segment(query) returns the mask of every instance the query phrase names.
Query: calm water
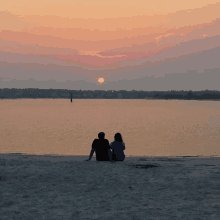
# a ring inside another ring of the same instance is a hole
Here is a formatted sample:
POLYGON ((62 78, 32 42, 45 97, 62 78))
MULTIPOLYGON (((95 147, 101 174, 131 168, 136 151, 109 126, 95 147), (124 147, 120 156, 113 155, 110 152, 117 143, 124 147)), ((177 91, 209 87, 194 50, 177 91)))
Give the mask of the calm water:
POLYGON ((97 137, 98 133, 102 131, 106 133, 106 138, 112 143, 115 133, 120 132, 124 140, 126 147, 125 154, 136 156, 165 156, 188 155, 220 155, 220 139, 219 135, 220 115, 220 101, 199 101, 189 100, 185 101, 175 100, 92 100, 75 100, 71 103, 66 99, 17 99, 13 100, 0 100, 0 153, 17 153, 40 154, 89 155, 93 139, 97 137))

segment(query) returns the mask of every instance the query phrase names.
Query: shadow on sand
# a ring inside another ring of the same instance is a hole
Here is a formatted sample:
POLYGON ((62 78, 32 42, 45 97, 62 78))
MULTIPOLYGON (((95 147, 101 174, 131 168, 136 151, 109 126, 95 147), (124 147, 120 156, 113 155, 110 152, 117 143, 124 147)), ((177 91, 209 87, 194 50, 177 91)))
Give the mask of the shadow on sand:
POLYGON ((150 165, 142 164, 136 164, 138 165, 133 165, 133 167, 138 168, 142 168, 146 169, 150 168, 159 167, 155 165, 152 165, 148 164, 150 165))

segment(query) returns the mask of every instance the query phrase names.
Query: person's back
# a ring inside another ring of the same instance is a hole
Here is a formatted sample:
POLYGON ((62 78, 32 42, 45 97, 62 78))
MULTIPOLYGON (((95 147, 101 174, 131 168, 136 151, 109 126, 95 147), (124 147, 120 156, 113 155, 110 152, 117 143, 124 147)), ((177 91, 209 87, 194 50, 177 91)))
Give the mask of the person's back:
POLYGON ((110 149, 109 142, 107 139, 95 139, 92 144, 92 148, 95 150, 96 154, 96 160, 99 161, 108 161, 110 160, 108 154, 108 149, 110 149))
POLYGON ((123 161, 125 158, 124 149, 125 151, 125 146, 124 142, 113 141, 110 145, 110 147, 113 151, 113 153, 112 158, 118 161, 123 161))
POLYGON ((89 159, 85 161, 87 161, 91 160, 92 157, 94 152, 96 152, 96 160, 99 161, 107 161, 116 162, 112 160, 112 154, 110 149, 109 142, 106 138, 105 140, 105 134, 104 132, 100 132, 98 135, 99 139, 94 139, 93 143, 92 144, 92 148, 89 157, 89 159))
POLYGON ((122 137, 120 133, 116 133, 114 137, 114 141, 110 144, 110 148, 111 148, 113 152, 112 155, 112 160, 121 161, 123 161, 125 158, 124 149, 125 151, 125 145, 123 141, 122 137))

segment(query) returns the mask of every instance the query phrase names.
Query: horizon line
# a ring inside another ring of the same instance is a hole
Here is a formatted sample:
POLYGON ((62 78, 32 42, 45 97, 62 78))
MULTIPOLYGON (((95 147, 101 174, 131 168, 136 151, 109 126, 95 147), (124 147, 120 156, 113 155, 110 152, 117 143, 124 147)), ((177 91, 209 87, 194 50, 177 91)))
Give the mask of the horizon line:
POLYGON ((81 90, 67 89, 56 89, 50 88, 46 89, 34 88, 0 88, 1 89, 10 89, 23 90, 27 89, 46 90, 63 90, 78 91, 131 91, 146 92, 172 92, 177 91, 181 92, 186 91, 193 91, 191 92, 198 91, 220 91, 218 90, 211 90, 207 89, 203 90, 165 90, 161 91, 155 90, 133 90, 135 89, 131 90, 97 90, 99 89, 95 90, 83 90, 79 89, 81 90))

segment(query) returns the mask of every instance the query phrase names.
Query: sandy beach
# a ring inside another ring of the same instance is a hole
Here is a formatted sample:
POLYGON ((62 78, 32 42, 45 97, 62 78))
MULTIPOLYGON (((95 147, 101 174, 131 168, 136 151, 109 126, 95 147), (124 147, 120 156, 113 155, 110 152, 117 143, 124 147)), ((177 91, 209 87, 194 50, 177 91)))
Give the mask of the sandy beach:
POLYGON ((220 213, 220 161, 219 157, 143 157, 127 157, 124 162, 97 162, 94 156, 90 162, 85 161, 89 156, 56 156, 44 155, 0 154, 0 220, 19 219, 109 219, 136 219, 219 219, 220 213))

